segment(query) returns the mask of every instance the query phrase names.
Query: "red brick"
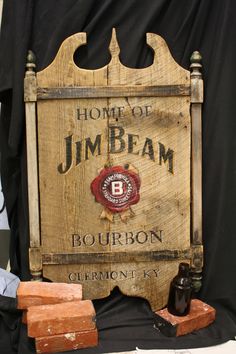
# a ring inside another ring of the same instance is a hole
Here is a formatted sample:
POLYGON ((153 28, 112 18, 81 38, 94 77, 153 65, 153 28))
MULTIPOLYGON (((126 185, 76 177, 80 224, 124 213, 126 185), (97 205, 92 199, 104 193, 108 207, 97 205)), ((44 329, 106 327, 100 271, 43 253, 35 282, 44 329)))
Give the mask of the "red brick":
POLYGON ((42 282, 36 282, 31 281, 27 282, 20 282, 19 286, 17 290, 17 295, 18 309, 26 309, 31 306, 37 305, 52 304, 64 302, 75 301, 82 300, 82 288, 81 284, 54 283, 42 282))
POLYGON ((28 337, 42 337, 51 335, 82 331, 95 329, 95 311, 92 302, 89 300, 82 301, 77 301, 51 305, 47 305, 35 306, 29 307, 27 315, 28 333, 28 337))
POLYGON ((37 353, 49 353, 60 352, 79 349, 84 348, 93 347, 98 345, 98 333, 96 329, 88 331, 74 332, 69 333, 37 338, 35 339, 36 349, 37 353))
POLYGON ((194 331, 205 327, 212 323, 215 319, 215 314, 216 312, 214 308, 199 300, 195 299, 191 301, 190 313, 185 316, 174 316, 168 312, 167 308, 156 312, 156 314, 160 316, 175 328, 175 335, 180 336, 194 331))

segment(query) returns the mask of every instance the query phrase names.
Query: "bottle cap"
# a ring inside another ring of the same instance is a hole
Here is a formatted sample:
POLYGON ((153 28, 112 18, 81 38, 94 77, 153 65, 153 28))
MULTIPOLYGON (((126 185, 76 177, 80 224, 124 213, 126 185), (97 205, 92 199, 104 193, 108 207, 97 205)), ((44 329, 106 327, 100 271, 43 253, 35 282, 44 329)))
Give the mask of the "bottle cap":
POLYGON ((190 267, 189 269, 189 265, 190 264, 186 263, 183 262, 179 264, 179 274, 184 277, 188 277, 189 275, 190 267))

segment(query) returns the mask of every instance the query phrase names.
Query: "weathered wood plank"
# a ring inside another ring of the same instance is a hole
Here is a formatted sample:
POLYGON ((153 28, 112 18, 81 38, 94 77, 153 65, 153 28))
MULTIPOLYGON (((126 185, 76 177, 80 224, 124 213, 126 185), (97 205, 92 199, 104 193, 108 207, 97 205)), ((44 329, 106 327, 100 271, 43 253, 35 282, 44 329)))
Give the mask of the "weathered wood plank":
POLYGON ((190 85, 173 85, 151 86, 98 86, 94 87, 90 86, 74 87, 44 88, 37 88, 37 100, 60 99, 90 98, 99 98, 124 97, 160 97, 183 96, 190 96, 190 85))
POLYGON ((67 264, 91 264, 92 262, 97 264, 102 263, 113 263, 142 262, 159 261, 163 260, 165 261, 189 259, 191 258, 191 249, 185 250, 174 250, 152 251, 147 251, 131 252, 133 251, 121 252, 107 253, 103 252, 91 253, 64 253, 58 254, 54 253, 46 254, 42 254, 42 260, 44 265, 67 264))
POLYGON ((26 117, 26 129, 27 151, 27 162, 28 184, 28 191, 29 213, 29 217, 30 241, 30 247, 36 247, 40 246, 39 220, 39 206, 38 183, 38 176, 37 153, 37 148, 36 125, 36 107, 35 102, 28 102, 25 107, 26 117))
POLYGON ((32 52, 30 50, 28 53, 26 67, 27 69, 24 81, 24 91, 25 107, 26 125, 27 159, 28 202, 29 218, 30 245, 29 252, 29 262, 31 274, 35 280, 41 280, 42 266, 42 259, 40 251, 41 240, 40 237, 40 226, 39 203, 38 176, 37 136, 36 115, 36 76, 34 71, 35 69, 35 58, 32 52))
POLYGON ((191 104, 192 134, 192 167, 191 165, 192 173, 192 242, 194 245, 198 245, 202 244, 202 116, 203 88, 203 83, 201 73, 201 57, 199 52, 194 52, 191 58, 191 70, 192 68, 191 77, 191 98, 192 106, 191 104))
POLYGON ((202 244, 202 182, 202 152, 201 131, 202 127, 201 118, 201 104, 195 104, 191 106, 192 124, 192 240, 193 244, 202 244))
POLYGON ((192 133, 192 162, 191 166, 192 178, 191 182, 192 196, 192 222, 191 239, 193 251, 193 254, 191 262, 192 270, 192 279, 195 292, 199 291, 201 287, 203 260, 202 237, 202 113, 203 91, 203 83, 201 71, 201 56, 199 52, 194 52, 190 60, 191 60, 191 103, 192 133))

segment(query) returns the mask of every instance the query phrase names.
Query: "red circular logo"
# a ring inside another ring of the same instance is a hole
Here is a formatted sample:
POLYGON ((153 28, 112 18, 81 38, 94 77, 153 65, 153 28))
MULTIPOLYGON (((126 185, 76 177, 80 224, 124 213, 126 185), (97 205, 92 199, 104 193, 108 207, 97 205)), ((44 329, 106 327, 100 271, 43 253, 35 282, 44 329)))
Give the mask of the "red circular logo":
POLYGON ((104 168, 91 184, 91 190, 95 197, 96 201, 100 203, 113 212, 119 212, 123 211, 127 209, 132 205, 138 203, 140 198, 139 194, 140 184, 140 179, 137 173, 133 172, 134 171, 124 169, 122 166, 113 166, 115 167, 104 168))

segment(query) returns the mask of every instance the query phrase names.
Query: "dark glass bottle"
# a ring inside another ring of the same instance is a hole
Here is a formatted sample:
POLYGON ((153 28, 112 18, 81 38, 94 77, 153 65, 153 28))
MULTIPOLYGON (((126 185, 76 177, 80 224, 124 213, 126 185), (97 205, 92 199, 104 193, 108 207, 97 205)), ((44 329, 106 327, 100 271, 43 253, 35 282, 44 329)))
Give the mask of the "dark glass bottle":
POLYGON ((179 269, 178 274, 174 277, 170 285, 169 297, 167 306, 168 312, 174 315, 179 316, 184 316, 188 314, 190 310, 190 306, 192 289, 192 282, 189 273, 190 269, 189 268, 189 264, 185 263, 179 263, 179 269))

